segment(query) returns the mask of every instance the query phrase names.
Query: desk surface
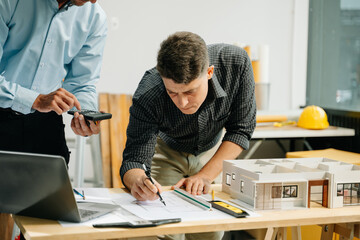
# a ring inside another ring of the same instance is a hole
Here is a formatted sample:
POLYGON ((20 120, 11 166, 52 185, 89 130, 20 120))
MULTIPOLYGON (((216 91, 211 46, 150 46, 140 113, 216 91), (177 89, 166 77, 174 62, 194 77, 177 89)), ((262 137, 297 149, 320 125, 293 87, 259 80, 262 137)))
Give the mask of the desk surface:
MULTIPOLYGON (((37 240, 63 240, 78 239, 76 240, 125 238, 140 237, 155 235, 187 233, 221 231, 222 230, 228 231, 233 230, 254 229, 308 225, 341 223, 360 222, 360 206, 351 206, 343 208, 329 209, 321 207, 316 207, 308 209, 275 211, 260 211, 261 216, 248 218, 216 220, 187 222, 159 226, 151 228, 128 229, 122 228, 105 228, 100 229, 87 226, 71 227, 63 227, 56 221, 48 220, 19 216, 14 216, 15 221, 24 235, 26 239, 37 240)), ((213 188, 216 192, 217 196, 224 199, 229 199, 228 195, 220 191, 222 185, 214 185, 213 188)), ((113 190, 117 192, 121 192, 124 190, 118 189, 113 190)))
POLYGON ((277 138, 275 139, 284 138, 294 138, 317 137, 332 137, 351 136, 355 136, 355 130, 353 129, 338 127, 331 126, 326 129, 320 130, 310 130, 298 127, 294 125, 290 125, 281 127, 274 127, 271 123, 266 125, 258 125, 255 130, 253 134, 252 139, 277 138))
POLYGON ((324 157, 353 164, 360 165, 360 154, 358 153, 349 152, 330 148, 327 149, 318 150, 306 151, 301 151, 287 152, 286 155, 287 158, 301 158, 320 157, 324 157))

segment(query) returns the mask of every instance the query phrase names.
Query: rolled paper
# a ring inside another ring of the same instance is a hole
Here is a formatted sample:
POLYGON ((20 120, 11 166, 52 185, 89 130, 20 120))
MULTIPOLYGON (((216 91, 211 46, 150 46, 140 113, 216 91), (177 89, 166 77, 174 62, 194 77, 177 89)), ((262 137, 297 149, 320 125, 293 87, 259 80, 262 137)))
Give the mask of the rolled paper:
POLYGON ((237 46, 242 48, 245 44, 244 44, 240 42, 234 42, 233 45, 237 46))
POLYGON ((258 60, 253 60, 252 62, 251 60, 254 75, 254 79, 255 83, 260 82, 260 78, 261 76, 259 62, 258 60))
POLYGON ((256 106, 258 110, 268 110, 269 106, 269 101, 270 87, 270 83, 255 82, 255 92, 256 106))
POLYGON ((248 45, 244 47, 244 49, 247 53, 250 59, 252 58, 251 53, 251 46, 248 45))
POLYGON ((256 121, 257 123, 270 122, 283 122, 288 120, 287 116, 285 115, 256 115, 256 121))
POLYGON ((264 44, 259 46, 259 54, 260 67, 259 72, 260 70, 260 76, 259 81, 263 83, 268 83, 269 81, 269 46, 264 44))

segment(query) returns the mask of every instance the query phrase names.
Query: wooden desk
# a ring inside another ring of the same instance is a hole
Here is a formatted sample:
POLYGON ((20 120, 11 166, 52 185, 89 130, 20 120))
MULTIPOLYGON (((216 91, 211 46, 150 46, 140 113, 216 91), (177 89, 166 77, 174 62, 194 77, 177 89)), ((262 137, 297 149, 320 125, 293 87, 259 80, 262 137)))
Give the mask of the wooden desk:
MULTIPOLYGON (((310 150, 312 150, 312 148, 305 138, 322 137, 338 137, 355 136, 355 130, 353 129, 338 127, 331 126, 326 129, 320 130, 310 130, 298 127, 295 125, 291 125, 280 127, 276 127, 269 123, 270 124, 258 125, 253 133, 252 140, 257 140, 253 146, 249 150, 243 159, 249 159, 265 140, 276 140, 277 142, 284 152, 284 154, 287 152, 280 142, 277 140, 284 139, 288 139, 292 140, 299 139, 303 139, 306 147, 310 150)), ((290 147, 290 151, 293 151, 292 147, 290 147)))
MULTIPOLYGON (((360 206, 350 206, 348 207, 333 209, 329 209, 321 207, 317 207, 308 209, 279 211, 265 211, 259 212, 262 216, 248 218, 216 220, 187 222, 166 225, 150 228, 129 229, 121 228, 95 228, 86 226, 72 227, 63 227, 56 221, 19 216, 14 216, 15 221, 27 240, 71 240, 108 239, 127 238, 142 237, 154 235, 188 233, 237 230, 260 229, 268 228, 265 239, 275 239, 276 233, 284 233, 285 227, 297 227, 303 225, 307 225, 322 224, 331 226, 335 223, 360 223, 360 206)), ((219 191, 221 190, 221 185, 214 185, 213 188, 216 191, 216 195, 224 199, 228 199, 229 195, 219 191)), ((113 190, 117 192, 121 192, 124 190, 118 189, 113 190)), ((355 235, 357 230, 359 228, 355 228, 355 235)), ((286 239, 281 237, 277 239, 286 239)), ((293 240, 297 239, 293 236, 293 240)))
POLYGON ((280 127, 275 127, 271 125, 258 125, 256 128, 252 137, 252 139, 261 139, 265 138, 269 139, 278 138, 286 138, 321 137, 331 137, 350 136, 355 136, 355 129, 344 128, 340 127, 330 126, 326 129, 320 130, 311 130, 298 127, 295 125, 291 125, 280 127))
MULTIPOLYGON (((331 159, 340 161, 352 164, 360 165, 360 154, 330 148, 328 149, 319 150, 307 151, 303 151, 287 152, 286 155, 287 158, 302 158, 321 157, 325 157, 331 159)), ((305 233, 303 232, 308 233, 308 235, 314 234, 313 233, 315 229, 316 231, 316 226, 309 226, 301 232, 305 233)), ((332 228, 334 232, 338 232, 341 226, 335 225, 333 225, 332 228)))

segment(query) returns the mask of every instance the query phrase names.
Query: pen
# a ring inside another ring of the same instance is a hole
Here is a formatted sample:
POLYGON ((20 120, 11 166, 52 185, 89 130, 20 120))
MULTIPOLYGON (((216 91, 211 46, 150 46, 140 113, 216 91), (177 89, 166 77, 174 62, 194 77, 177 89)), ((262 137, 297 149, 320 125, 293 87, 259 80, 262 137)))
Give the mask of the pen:
POLYGON ((74 193, 82 197, 83 199, 84 201, 85 199, 84 191, 82 191, 82 194, 75 189, 73 189, 74 193))
MULTIPOLYGON (((149 170, 148 171, 145 165, 146 164, 143 164, 143 167, 145 171, 145 173, 151 182, 151 183, 155 185, 151 177, 151 174, 149 170)), ((165 202, 164 201, 159 192, 160 191, 157 191, 157 195, 158 195, 161 202, 166 206, 165 202)))

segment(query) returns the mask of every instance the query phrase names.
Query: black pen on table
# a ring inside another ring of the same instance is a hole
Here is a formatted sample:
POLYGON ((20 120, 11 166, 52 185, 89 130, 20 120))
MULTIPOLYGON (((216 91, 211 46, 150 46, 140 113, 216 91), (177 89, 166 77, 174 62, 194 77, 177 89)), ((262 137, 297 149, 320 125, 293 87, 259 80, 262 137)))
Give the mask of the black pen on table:
POLYGON ((74 193, 75 193, 82 197, 83 199, 84 201, 85 199, 84 191, 82 191, 82 194, 75 189, 73 189, 74 193))
MULTIPOLYGON (((151 176, 150 170, 146 170, 148 169, 146 167, 144 163, 143 166, 143 167, 145 171, 145 173, 153 185, 155 186, 155 184, 152 179, 151 176)), ((158 195, 161 202, 166 206, 166 205, 161 195, 160 195, 159 191, 157 191, 157 195, 158 195)))

